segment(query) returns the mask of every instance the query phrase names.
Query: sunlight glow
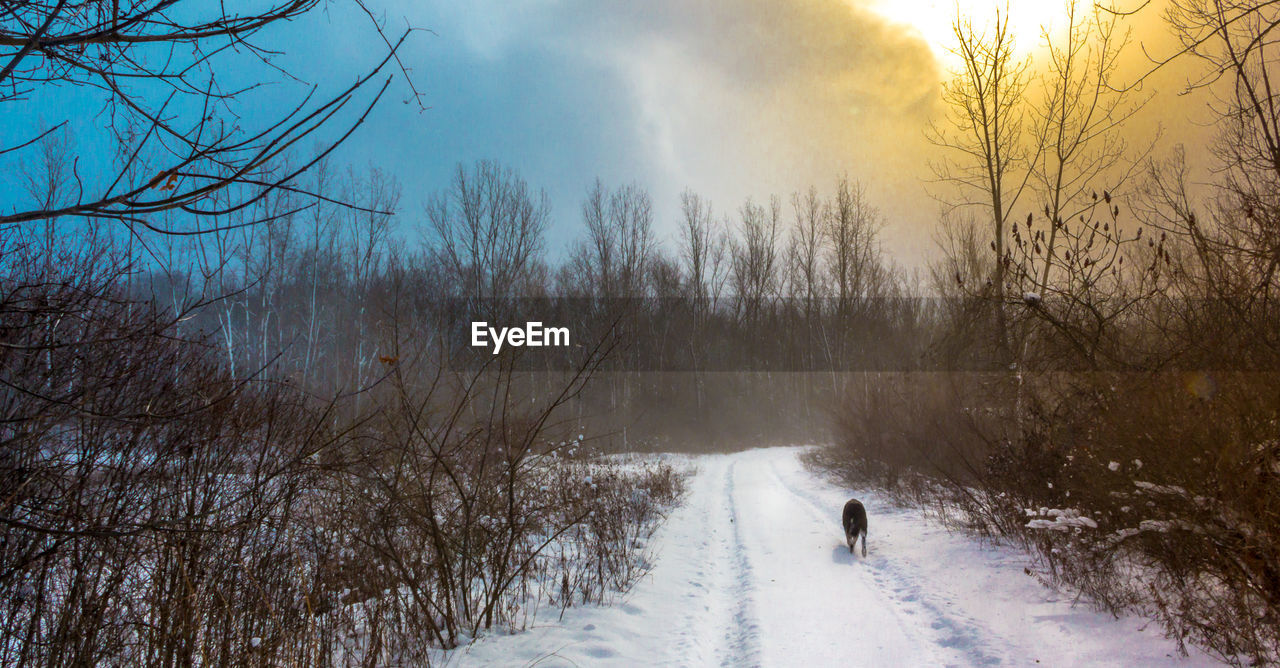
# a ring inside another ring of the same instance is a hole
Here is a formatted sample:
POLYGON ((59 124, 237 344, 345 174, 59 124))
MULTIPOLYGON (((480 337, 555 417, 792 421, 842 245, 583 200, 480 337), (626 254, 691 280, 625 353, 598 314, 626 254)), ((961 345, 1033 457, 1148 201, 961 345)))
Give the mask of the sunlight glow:
POLYGON ((958 12, 971 20, 978 31, 993 23, 997 11, 1008 9, 1010 26, 1019 54, 1027 54, 1039 49, 1044 43, 1043 34, 1045 30, 1053 31, 1060 28, 1066 14, 1066 0, 1023 0, 1007 2, 1003 0, 870 0, 869 9, 893 23, 915 31, 928 43, 935 56, 946 68, 952 68, 957 64, 955 56, 951 52, 955 39, 952 27, 958 12))

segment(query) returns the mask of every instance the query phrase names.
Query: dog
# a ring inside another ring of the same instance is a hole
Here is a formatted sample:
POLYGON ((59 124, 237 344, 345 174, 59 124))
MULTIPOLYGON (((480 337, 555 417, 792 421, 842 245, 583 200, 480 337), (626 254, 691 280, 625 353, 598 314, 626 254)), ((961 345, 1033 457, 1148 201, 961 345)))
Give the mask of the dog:
POLYGON ((851 499, 844 506, 842 516, 842 523, 850 552, 852 555, 859 536, 862 540, 862 557, 867 556, 867 529, 868 525, 866 511, 862 503, 856 499, 851 499))

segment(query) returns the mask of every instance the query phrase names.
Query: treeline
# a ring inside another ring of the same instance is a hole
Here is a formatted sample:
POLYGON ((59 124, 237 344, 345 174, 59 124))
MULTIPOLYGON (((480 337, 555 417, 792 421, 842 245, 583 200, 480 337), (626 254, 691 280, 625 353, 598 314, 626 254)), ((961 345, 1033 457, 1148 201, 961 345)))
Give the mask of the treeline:
POLYGON ((848 370, 916 368, 930 362, 915 343, 940 303, 916 296, 917 285, 883 257, 876 237, 883 221, 859 184, 839 179, 828 196, 815 189, 764 205, 748 201, 733 213, 717 214, 706 200, 689 191, 682 195, 677 238, 659 242, 650 194, 635 184, 612 188, 596 181, 581 201, 581 235, 556 264, 551 261, 546 231, 552 215, 545 196, 512 170, 489 160, 456 167, 452 180, 429 198, 424 211, 389 214, 399 203, 399 187, 377 169, 338 175, 322 164, 307 189, 317 195, 300 214, 298 198, 282 194, 241 215, 268 221, 243 227, 238 216, 218 222, 225 228, 191 238, 166 238, 164 255, 189 272, 154 271, 136 286, 144 294, 158 294, 170 310, 205 300, 180 327, 214 335, 229 373, 240 377, 264 367, 323 397, 365 386, 406 361, 463 371, 495 363, 522 375, 530 390, 555 395, 559 386, 546 380, 582 366, 589 351, 608 349, 595 372, 595 388, 571 400, 574 419, 593 425, 601 446, 620 449, 731 448, 824 437, 827 427, 822 410, 846 382, 848 370), (508 350, 493 359, 489 349, 471 349, 470 322, 482 320, 499 327, 534 320, 569 329, 573 345, 556 351, 508 350))

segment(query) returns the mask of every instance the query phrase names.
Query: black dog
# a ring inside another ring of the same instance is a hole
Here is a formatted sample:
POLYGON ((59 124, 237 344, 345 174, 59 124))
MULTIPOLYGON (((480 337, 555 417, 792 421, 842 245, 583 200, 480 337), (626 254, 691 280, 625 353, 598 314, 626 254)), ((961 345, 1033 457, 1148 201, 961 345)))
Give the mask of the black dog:
POLYGON ((865 509, 862 503, 856 499, 851 499, 844 506, 842 516, 842 522, 850 552, 854 553, 854 547, 860 535, 862 540, 862 556, 866 557, 867 551, 866 540, 868 523, 865 509))

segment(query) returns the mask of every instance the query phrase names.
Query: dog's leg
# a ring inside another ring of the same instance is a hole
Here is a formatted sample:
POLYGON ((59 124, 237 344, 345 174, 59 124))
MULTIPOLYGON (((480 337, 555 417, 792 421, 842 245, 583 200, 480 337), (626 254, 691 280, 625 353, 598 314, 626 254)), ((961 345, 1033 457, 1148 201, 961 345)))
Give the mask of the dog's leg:
POLYGON ((862 541, 862 556, 865 557, 867 556, 867 535, 864 531, 861 535, 862 541))

